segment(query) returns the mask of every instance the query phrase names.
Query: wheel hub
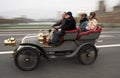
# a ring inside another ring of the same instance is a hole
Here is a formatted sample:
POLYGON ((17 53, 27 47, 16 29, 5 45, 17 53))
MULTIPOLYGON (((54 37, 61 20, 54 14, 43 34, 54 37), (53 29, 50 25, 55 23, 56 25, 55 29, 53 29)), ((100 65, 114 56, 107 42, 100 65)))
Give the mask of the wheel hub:
POLYGON ((87 57, 91 57, 91 54, 89 53, 86 54, 87 57))
POLYGON ((25 61, 28 62, 31 60, 28 58, 26 58, 25 61))

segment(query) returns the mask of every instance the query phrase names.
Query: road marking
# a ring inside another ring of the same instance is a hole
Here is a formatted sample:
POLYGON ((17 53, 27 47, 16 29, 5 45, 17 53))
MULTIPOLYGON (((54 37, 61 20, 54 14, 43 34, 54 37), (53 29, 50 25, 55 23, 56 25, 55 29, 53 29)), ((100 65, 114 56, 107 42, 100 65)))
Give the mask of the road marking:
MULTIPOLYGON (((109 45, 103 45, 95 46, 98 48, 107 48, 116 47, 120 47, 120 44, 113 44, 109 45)), ((12 54, 14 52, 12 51, 2 51, 1 53, 0 51, 0 55, 3 54, 12 54)))
POLYGON ((104 31, 101 33, 106 33, 113 34, 120 33, 120 31, 104 31))
POLYGON ((110 37, 115 37, 112 35, 100 35, 101 38, 110 37))
POLYGON ((36 35, 36 33, 32 33, 34 34, 0 34, 0 36, 18 36, 23 35, 21 36, 30 35, 36 35))
POLYGON ((25 34, 0 34, 0 36, 12 36, 19 35, 17 36, 22 35, 27 35, 25 34))
POLYGON ((0 54, 12 54, 14 52, 12 51, 4 51, 0 52, 0 54))
POLYGON ((103 40, 97 40, 98 44, 99 43, 103 42, 103 40))
POLYGON ((103 45, 95 46, 98 48, 105 48, 116 47, 120 47, 120 44, 113 44, 109 45, 103 45))

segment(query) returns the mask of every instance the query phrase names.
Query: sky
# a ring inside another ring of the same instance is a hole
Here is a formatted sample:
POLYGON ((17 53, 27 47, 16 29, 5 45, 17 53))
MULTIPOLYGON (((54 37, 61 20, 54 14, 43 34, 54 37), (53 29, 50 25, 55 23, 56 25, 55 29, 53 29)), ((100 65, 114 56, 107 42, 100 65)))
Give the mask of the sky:
MULTIPOLYGON (((77 16, 78 13, 83 12, 89 13, 90 11, 94 11, 98 9, 98 4, 99 0, 0 0, 0 15, 1 17, 10 18, 24 16, 30 18, 37 19, 52 18, 56 18, 58 16, 59 12, 70 11, 72 12, 74 16, 77 16)), ((119 2, 120 4, 120 0, 104 0, 107 7, 106 6, 107 10, 108 11, 112 10, 112 7, 118 4, 119 2)))

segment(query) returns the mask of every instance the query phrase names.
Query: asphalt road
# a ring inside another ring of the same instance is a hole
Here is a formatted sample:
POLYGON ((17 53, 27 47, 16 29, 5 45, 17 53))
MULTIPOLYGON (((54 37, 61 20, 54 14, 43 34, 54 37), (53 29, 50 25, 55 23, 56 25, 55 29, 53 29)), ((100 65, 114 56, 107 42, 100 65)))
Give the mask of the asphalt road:
POLYGON ((100 48, 99 51, 99 55, 95 63, 94 64, 85 66, 80 64, 77 60, 77 58, 62 58, 52 59, 51 62, 47 62, 46 60, 42 59, 38 68, 35 70, 27 72, 19 70, 15 65, 13 59, 11 58, 10 57, 11 54, 5 54, 3 53, 8 51, 12 51, 17 47, 5 46, 4 47, 3 41, 8 38, 12 36, 16 38, 17 42, 18 45, 23 37, 28 34, 30 35, 32 34, 36 34, 40 31, 38 30, 1 30, 0 33, 0 53, 2 53, 4 54, 0 54, 0 78, 114 78, 120 78, 120 29, 104 29, 99 39, 98 40, 96 45, 100 48))

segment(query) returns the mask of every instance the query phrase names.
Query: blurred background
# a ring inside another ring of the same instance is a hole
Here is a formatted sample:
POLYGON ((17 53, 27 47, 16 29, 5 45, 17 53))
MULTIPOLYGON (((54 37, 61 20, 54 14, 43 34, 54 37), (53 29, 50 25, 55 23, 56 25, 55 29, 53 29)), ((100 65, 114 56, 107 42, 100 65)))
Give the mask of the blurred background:
POLYGON ((98 21, 101 26, 106 27, 111 27, 113 28, 120 27, 120 0, 76 0, 72 1, 68 0, 0 0, 0 27, 1 29, 10 28, 47 28, 54 23, 60 19, 61 19, 61 13, 67 11, 65 12, 70 11, 72 12, 74 17, 76 20, 77 24, 79 24, 80 16, 81 13, 86 13, 89 15, 90 12, 92 11, 96 12, 98 21))

